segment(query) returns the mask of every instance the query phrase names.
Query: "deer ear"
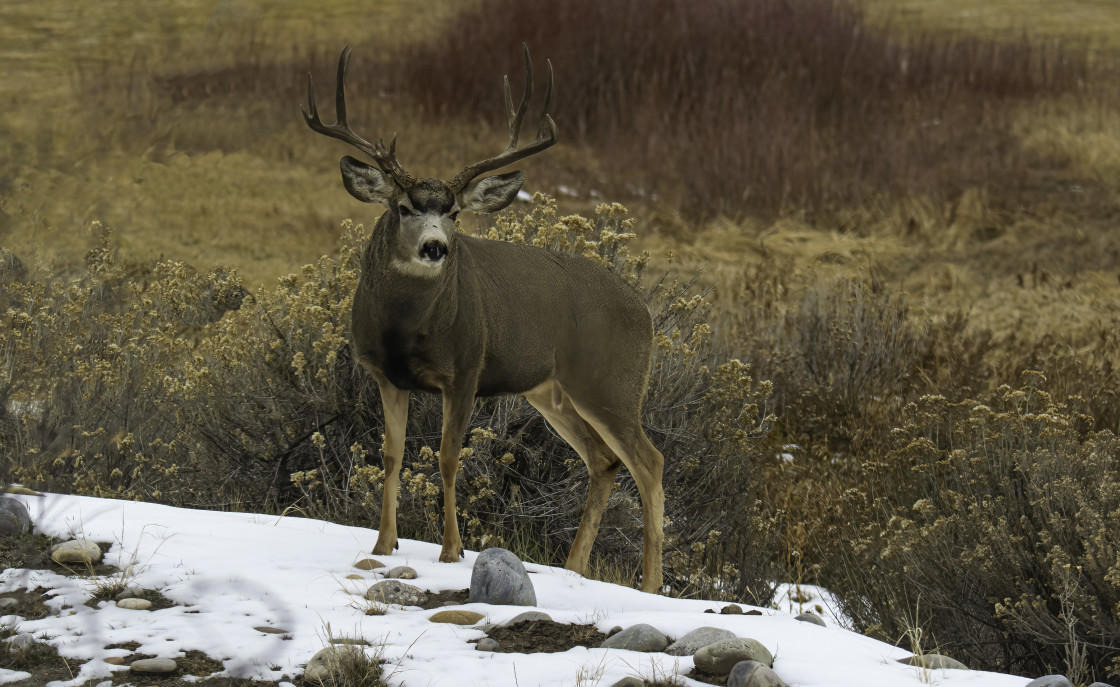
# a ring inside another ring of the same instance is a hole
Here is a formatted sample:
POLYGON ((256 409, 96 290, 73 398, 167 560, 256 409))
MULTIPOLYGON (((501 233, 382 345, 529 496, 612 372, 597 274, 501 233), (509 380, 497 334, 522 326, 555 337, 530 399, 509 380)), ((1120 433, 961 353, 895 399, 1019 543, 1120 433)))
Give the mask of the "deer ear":
POLYGON ((388 205, 391 197, 398 189, 397 184, 387 175, 378 169, 349 156, 345 156, 339 161, 345 187, 350 194, 362 202, 388 205))
POLYGON ((524 171, 515 171, 504 174, 480 178, 469 183, 459 195, 458 202, 461 209, 479 213, 492 213, 504 209, 514 200, 524 181, 524 171))

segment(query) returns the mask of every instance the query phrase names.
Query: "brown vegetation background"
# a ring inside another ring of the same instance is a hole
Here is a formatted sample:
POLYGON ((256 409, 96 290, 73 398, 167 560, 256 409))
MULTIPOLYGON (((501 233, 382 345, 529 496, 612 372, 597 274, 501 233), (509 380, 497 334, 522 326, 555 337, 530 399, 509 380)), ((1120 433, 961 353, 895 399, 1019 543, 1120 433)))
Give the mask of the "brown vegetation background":
MULTIPOLYGON (((597 255, 646 289, 658 322, 658 357, 647 407, 647 429, 669 459, 667 576, 675 594, 720 594, 765 604, 775 577, 825 584, 837 593, 858 630, 923 651, 942 650, 978 667, 1035 674, 1064 671, 1077 685, 1120 675, 1120 447, 1120 73, 1120 9, 1096 2, 830 0, 579 0, 545 4, 497 0, 288 4, 186 0, 170 11, 145 4, 8 0, 0 9, 0 203, 0 467, 6 479, 40 487, 209 507, 275 510, 366 523, 379 502, 379 407, 346 349, 355 246, 377 215, 341 190, 336 163, 344 147, 308 132, 299 114, 308 71, 329 94, 338 51, 351 43, 351 125, 368 138, 398 134, 400 157, 413 173, 446 177, 504 143, 501 74, 521 88, 520 42, 555 65, 561 145, 526 163, 529 189, 554 195, 501 218, 467 219, 467 230, 597 255)), ((476 546, 500 541, 541 562, 562 562, 583 498, 582 466, 523 403, 507 400, 481 404, 464 461, 465 540, 476 546)), ((401 514, 404 536, 437 536, 436 403, 415 400, 401 514)), ((631 582, 640 538, 632 485, 624 480, 609 509, 594 563, 601 577, 631 582)))

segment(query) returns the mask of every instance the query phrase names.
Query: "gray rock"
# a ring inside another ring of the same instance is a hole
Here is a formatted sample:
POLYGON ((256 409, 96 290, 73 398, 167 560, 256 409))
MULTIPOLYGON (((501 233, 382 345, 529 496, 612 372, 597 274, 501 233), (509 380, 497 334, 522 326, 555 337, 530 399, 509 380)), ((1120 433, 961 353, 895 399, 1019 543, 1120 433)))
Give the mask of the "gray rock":
POLYGON ((472 572, 469 595, 472 602, 505 605, 535 606, 537 602, 534 587, 521 561, 509 550, 498 548, 489 548, 480 553, 475 562, 472 572))
POLYGON ((283 629, 270 626, 256 626, 252 629, 265 634, 288 634, 290 631, 283 629))
POLYGON ((743 608, 736 604, 730 604, 720 609, 720 614, 743 614, 743 608))
POLYGON ((632 676, 627 676, 616 682, 610 687, 646 687, 647 683, 642 679, 632 676))
POLYGON ((1099 682, 1094 682, 1089 685, 1089 687, 1113 687, 1113 686, 1107 683, 1099 682))
POLYGON ((1056 675, 1049 675, 1036 678, 1027 683, 1024 687, 1072 687, 1071 682, 1063 675, 1054 674, 1056 675))
POLYGON ((33 635, 29 633, 21 633, 8 640, 7 644, 10 650, 16 652, 23 652, 29 650, 37 643, 33 635))
POLYGON ((607 633, 608 637, 613 636, 623 631, 623 627, 616 625, 611 628, 607 633))
POLYGON ((750 660, 738 662, 732 669, 727 680, 727 687, 787 687, 785 684, 771 668, 757 661, 750 660))
POLYGON ((0 536, 8 537, 23 534, 31 527, 31 521, 27 508, 21 501, 6 497, 0 497, 0 536))
POLYGON ((501 626, 508 626, 527 621, 552 621, 551 616, 544 612, 535 610, 533 611, 528 611, 517 615, 501 624, 501 626))
POLYGON ((329 646, 315 653, 305 666, 303 677, 303 684, 312 685, 330 685, 334 683, 333 678, 334 668, 339 665, 341 655, 345 652, 358 650, 353 646, 329 646))
POLYGON ((601 643, 600 648, 619 649, 643 652, 657 652, 662 651, 668 646, 668 641, 664 634, 648 624, 637 624, 609 637, 601 643))
POLYGON ((795 617, 795 620, 806 622, 824 627, 826 625, 823 619, 814 613, 808 612, 804 612, 795 617))
POLYGON ((397 579, 417 579, 417 571, 409 566, 396 566, 388 571, 385 575, 386 578, 397 579))
MULTIPOLYGON (((928 669, 950 669, 969 670, 966 665, 950 657, 934 653, 915 655, 903 659, 899 659, 898 662, 905 664, 928 669)), ((1055 683, 1051 686, 1050 683, 1041 683, 1033 687, 1059 687, 1060 683, 1055 683)), ((1053 677, 1062 677, 1060 676, 1050 676, 1053 677)))
POLYGON ((91 565, 100 561, 102 556, 101 548, 94 542, 85 538, 71 540, 55 545, 51 550, 51 558, 58 564, 70 564, 77 563, 91 565))
POLYGON ((169 658, 152 658, 148 659, 140 659, 133 662, 129 665, 130 672, 143 673, 151 673, 162 674, 174 672, 177 668, 176 662, 169 658))
POLYGON ((423 590, 396 580, 385 580, 372 585, 366 592, 365 597, 370 600, 386 604, 394 604, 404 606, 419 606, 427 601, 427 593, 423 590))
POLYGON ((754 660, 767 666, 772 666, 773 660, 771 652, 758 641, 752 638, 736 638, 723 640, 701 648, 694 655, 694 660, 696 667, 707 673, 715 675, 727 675, 736 664, 742 661, 754 660))
POLYGON ((499 642, 489 637, 484 637, 483 639, 479 640, 476 646, 476 650, 481 651, 493 652, 498 650, 502 647, 499 642))
POLYGON ((725 629, 710 627, 700 627, 684 635, 668 647, 664 652, 670 655, 678 656, 693 655, 700 649, 704 647, 726 639, 732 639, 736 637, 734 633, 725 629))
POLYGON ((116 602, 116 607, 133 610, 146 610, 151 608, 152 602, 145 599, 132 597, 134 598, 126 598, 116 602))

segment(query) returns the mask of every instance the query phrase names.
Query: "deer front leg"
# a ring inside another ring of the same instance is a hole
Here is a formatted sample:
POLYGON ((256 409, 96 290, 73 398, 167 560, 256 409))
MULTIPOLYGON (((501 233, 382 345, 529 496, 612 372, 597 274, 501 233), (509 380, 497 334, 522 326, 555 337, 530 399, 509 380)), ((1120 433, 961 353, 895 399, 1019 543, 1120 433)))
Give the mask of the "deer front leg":
POLYGON ((473 392, 443 390, 443 422, 439 458, 439 466, 443 484, 444 506, 444 529, 442 549, 439 559, 442 562, 458 562, 462 555, 462 544, 457 523, 456 496, 456 479, 460 461, 460 454, 465 433, 469 421, 474 399, 473 392))
POLYGON ((383 448, 384 480, 383 503, 378 538, 372 554, 390 555, 397 546, 396 514, 399 496, 399 477, 403 458, 408 406, 408 392, 397 388, 385 379, 377 379, 383 407, 385 430, 383 448))

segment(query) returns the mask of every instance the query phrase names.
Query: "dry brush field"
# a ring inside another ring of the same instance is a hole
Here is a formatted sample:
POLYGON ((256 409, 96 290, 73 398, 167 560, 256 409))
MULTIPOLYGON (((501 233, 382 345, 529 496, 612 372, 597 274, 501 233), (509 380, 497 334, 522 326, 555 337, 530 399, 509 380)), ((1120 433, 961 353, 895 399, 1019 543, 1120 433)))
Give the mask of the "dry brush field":
MULTIPOLYGON (((308 70, 328 85, 342 44, 353 45, 351 123, 366 137, 398 137, 401 161, 419 174, 447 177, 503 142, 500 75, 520 76, 520 41, 556 66, 559 146, 525 164, 528 190, 550 195, 500 218, 467 219, 464 230, 597 254, 643 285, 658 327, 658 355, 646 411, 647 431, 667 456, 667 577, 676 595, 718 593, 764 604, 777 577, 824 584, 836 592, 859 630, 896 642, 919 624, 926 644, 976 666, 1021 673, 1065 672, 1077 685, 1120 676, 1120 447, 1120 71, 1120 9, 1103 3, 1006 0, 976 11, 971 2, 768 0, 524 3, 507 0, 266 4, 183 0, 170 12, 127 1, 90 4, 10 0, 0 11, 0 262, 0 469, 4 480, 42 488, 210 507, 302 512, 365 525, 379 502, 380 408, 346 349, 356 247, 380 210, 356 205, 337 182, 341 147, 308 132, 299 114, 308 70)), ((553 562, 571 543, 586 481, 581 464, 522 402, 480 403, 461 478, 466 546, 500 541, 541 562, 553 562)), ((404 536, 438 536, 438 475, 431 450, 439 427, 436 403, 413 401, 401 512, 404 536)), ((603 577, 632 583, 641 531, 634 486, 624 478, 604 520, 594 566, 603 577)))

